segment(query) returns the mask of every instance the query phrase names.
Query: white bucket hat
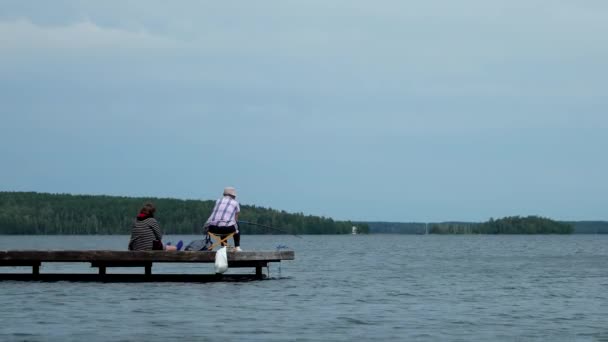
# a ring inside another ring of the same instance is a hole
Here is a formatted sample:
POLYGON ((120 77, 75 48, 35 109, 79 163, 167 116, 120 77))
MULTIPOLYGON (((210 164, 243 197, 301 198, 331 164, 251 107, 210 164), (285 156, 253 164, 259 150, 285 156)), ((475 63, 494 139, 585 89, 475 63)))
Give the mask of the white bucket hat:
POLYGON ((236 194, 236 189, 233 187, 225 187, 224 190, 223 195, 229 195, 234 197, 238 196, 236 194))

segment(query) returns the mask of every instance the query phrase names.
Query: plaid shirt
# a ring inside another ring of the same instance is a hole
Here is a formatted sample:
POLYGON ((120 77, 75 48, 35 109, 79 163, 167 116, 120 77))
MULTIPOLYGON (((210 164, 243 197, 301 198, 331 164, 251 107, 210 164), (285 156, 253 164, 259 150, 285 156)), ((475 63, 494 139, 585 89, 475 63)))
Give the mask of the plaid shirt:
POLYGON ((228 196, 225 196, 217 200, 214 208, 210 216, 207 221, 206 226, 216 226, 220 227, 233 226, 237 226, 235 215, 240 212, 240 206, 238 202, 234 199, 228 196))

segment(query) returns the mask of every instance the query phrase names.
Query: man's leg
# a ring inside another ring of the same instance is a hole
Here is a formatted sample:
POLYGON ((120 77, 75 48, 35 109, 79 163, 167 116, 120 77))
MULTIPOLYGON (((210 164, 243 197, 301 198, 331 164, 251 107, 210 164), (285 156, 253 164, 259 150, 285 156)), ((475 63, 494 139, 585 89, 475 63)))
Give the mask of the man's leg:
POLYGON ((239 247, 240 245, 240 232, 235 232, 234 236, 233 234, 233 238, 235 246, 235 247, 239 247))

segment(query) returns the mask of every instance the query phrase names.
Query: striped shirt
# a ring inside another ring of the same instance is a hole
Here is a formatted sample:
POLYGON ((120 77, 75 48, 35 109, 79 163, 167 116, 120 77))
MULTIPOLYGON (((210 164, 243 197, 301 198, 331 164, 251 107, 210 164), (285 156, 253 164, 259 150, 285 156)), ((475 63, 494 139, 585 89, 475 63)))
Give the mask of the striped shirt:
POLYGON ((206 226, 216 226, 218 227, 237 226, 236 218, 236 214, 240 212, 240 206, 238 202, 234 199, 229 196, 225 196, 217 200, 214 208, 210 216, 207 221, 206 226))
POLYGON ((158 239, 162 239, 162 234, 157 220, 153 217, 149 217, 143 220, 138 220, 136 219, 132 226, 131 237, 129 244, 129 250, 152 250, 152 241, 158 239))

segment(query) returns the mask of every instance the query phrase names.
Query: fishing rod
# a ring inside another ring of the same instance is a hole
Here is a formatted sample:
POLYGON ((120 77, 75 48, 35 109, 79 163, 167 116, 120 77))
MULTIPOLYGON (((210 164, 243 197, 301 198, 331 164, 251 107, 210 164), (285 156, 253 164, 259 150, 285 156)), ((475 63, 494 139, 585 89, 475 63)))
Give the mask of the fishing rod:
POLYGON ((247 221, 243 221, 239 220, 238 223, 241 224, 246 224, 263 227, 266 228, 282 232, 288 234, 293 235, 299 238, 303 238, 302 237, 296 234, 288 232, 288 231, 281 229, 265 225, 251 222, 247 221))

